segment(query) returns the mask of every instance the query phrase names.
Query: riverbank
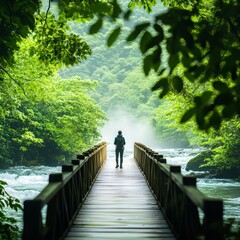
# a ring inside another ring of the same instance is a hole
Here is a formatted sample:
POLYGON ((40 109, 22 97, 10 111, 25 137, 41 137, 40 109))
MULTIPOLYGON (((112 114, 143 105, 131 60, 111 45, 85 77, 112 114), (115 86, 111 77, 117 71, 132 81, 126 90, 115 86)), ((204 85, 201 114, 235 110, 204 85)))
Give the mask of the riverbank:
POLYGON ((189 160, 186 166, 186 171, 187 171, 191 172, 187 175, 190 175, 195 176, 200 178, 205 177, 209 178, 230 179, 240 180, 240 169, 236 167, 233 167, 229 169, 226 169, 224 165, 222 168, 207 165, 207 160, 211 158, 213 154, 210 150, 206 150, 204 151, 203 151, 199 154, 189 160))

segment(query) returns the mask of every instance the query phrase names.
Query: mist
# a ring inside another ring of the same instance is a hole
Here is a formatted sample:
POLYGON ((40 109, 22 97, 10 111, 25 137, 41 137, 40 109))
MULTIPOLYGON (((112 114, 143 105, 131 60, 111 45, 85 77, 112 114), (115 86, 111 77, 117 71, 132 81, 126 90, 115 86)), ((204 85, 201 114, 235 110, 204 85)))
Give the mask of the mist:
POLYGON ((124 137, 126 141, 126 149, 133 148, 135 142, 139 142, 151 148, 160 147, 160 141, 157 137, 152 126, 146 121, 145 123, 142 119, 140 120, 135 117, 130 113, 126 111, 121 110, 117 110, 108 115, 109 120, 103 128, 101 132, 102 136, 102 140, 108 143, 113 145, 114 139, 117 135, 119 130, 121 130, 124 137))

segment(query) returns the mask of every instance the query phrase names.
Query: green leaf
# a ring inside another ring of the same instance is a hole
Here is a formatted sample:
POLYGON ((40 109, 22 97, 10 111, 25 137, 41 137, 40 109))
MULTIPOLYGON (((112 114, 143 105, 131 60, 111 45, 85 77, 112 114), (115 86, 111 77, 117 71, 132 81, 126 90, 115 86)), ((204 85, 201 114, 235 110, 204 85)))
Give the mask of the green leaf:
MULTIPOLYGON (((161 55, 162 51, 160 47, 159 47, 157 48, 156 48, 152 55, 152 61, 155 66, 158 65, 159 67, 161 60, 161 55)), ((155 69, 157 72, 158 67, 157 69, 155 69)))
POLYGON ((221 117, 217 111, 214 111, 211 117, 210 116, 209 125, 213 127, 217 130, 220 128, 221 122, 221 117))
POLYGON ((158 38, 160 43, 164 38, 164 32, 161 26, 157 24, 154 24, 154 28, 157 33, 158 33, 158 38))
POLYGON ((118 18, 120 14, 122 11, 121 7, 117 1, 113 1, 113 6, 112 17, 114 18, 118 18))
POLYGON ((127 38, 126 40, 128 41, 132 41, 136 39, 142 31, 150 25, 150 23, 148 22, 147 22, 137 25, 133 31, 127 38))
POLYGON ((112 32, 109 36, 107 40, 107 43, 108 47, 112 46, 112 45, 117 39, 121 31, 121 27, 120 26, 118 27, 112 31, 112 32))
POLYGON ((183 88, 183 80, 178 76, 174 76, 172 80, 172 84, 174 89, 179 93, 180 93, 183 88))
POLYGON ((227 119, 229 119, 233 117, 236 113, 236 106, 233 104, 229 105, 224 106, 224 107, 222 111, 222 116, 227 119))
POLYGON ((180 51, 181 45, 180 40, 172 37, 170 38, 168 38, 167 41, 167 50, 171 56, 173 53, 173 55, 178 53, 180 51))
POLYGON ((159 96, 161 98, 163 98, 166 94, 167 96, 167 94, 169 91, 169 86, 167 86, 169 85, 165 86, 159 96))
POLYGON ((194 96, 194 101, 196 105, 202 105, 203 104, 202 99, 202 97, 200 96, 196 96, 195 98, 194 96))
POLYGON ((154 47, 158 47, 159 49, 159 42, 160 44, 158 36, 154 36, 156 37, 152 37, 150 41, 148 43, 146 47, 147 47, 147 49, 153 48, 154 47))
POLYGON ((207 102, 210 100, 213 94, 213 92, 211 91, 205 91, 205 93, 204 91, 202 95, 201 98, 202 96, 202 101, 206 103, 207 102))
POLYGON ((144 58, 143 65, 143 69, 146 76, 148 76, 149 73, 151 69, 152 63, 152 55, 148 55, 144 58))
POLYGON ((215 89, 221 92, 223 92, 230 91, 230 90, 226 83, 225 83, 221 81, 214 81, 212 84, 215 89))
POLYGON ((184 123, 188 121, 195 113, 195 108, 190 108, 192 109, 187 110, 182 117, 180 121, 180 123, 184 123))
POLYGON ((99 17, 95 23, 94 24, 90 26, 89 30, 89 34, 94 34, 98 32, 101 28, 103 23, 103 21, 102 17, 99 17))
POLYGON ((7 182, 6 182, 2 180, 0 180, 0 185, 8 185, 7 182))
POLYGON ((155 85, 150 89, 153 91, 155 91, 162 88, 163 89, 168 87, 169 83, 168 84, 168 79, 167 78, 163 78, 161 79, 155 83, 155 85))
POLYGON ((142 53, 143 54, 147 52, 149 48, 148 45, 149 42, 152 38, 152 36, 149 31, 145 31, 145 32, 142 37, 140 43, 140 49, 142 53))
POLYGON ((171 72, 172 72, 179 62, 179 58, 178 54, 174 54, 170 55, 168 62, 170 69, 171 67, 171 72))
POLYGON ((129 19, 132 13, 132 10, 129 10, 125 12, 124 15, 124 19, 127 20, 129 19))
POLYGON ((203 113, 201 109, 195 108, 196 114, 195 112, 196 116, 196 121, 198 125, 199 129, 205 129, 206 124, 203 113))
POLYGON ((225 105, 233 103, 233 97, 232 93, 228 92, 223 92, 225 93, 220 93, 216 98, 215 97, 214 104, 219 105, 225 105))

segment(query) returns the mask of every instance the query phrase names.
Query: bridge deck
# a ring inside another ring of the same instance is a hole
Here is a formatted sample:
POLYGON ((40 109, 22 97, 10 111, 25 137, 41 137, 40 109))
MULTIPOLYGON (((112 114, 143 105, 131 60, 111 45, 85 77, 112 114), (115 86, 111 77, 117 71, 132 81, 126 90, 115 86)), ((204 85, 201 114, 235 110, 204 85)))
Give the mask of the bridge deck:
POLYGON ((133 158, 124 159, 123 169, 115 169, 115 163, 114 159, 108 159, 96 180, 87 198, 79 212, 70 231, 66 237, 65 240, 88 239, 111 239, 115 240, 124 238, 129 239, 164 239, 173 240, 175 238, 167 224, 157 205, 156 201, 149 189, 142 174, 139 170, 133 158))

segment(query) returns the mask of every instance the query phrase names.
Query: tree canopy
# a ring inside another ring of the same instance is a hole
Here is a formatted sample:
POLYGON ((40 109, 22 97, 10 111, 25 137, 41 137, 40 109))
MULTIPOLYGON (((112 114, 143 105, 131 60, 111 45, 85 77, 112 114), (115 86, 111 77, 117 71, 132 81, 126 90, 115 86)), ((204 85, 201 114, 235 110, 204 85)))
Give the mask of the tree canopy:
MULTIPOLYGON (((239 28, 239 18, 240 7, 237 0, 186 1, 180 0, 165 0, 161 2, 166 6, 165 10, 156 11, 154 18, 136 25, 125 39, 129 41, 139 40, 139 45, 143 58, 143 70, 147 76, 151 72, 156 72, 156 82, 152 89, 160 92, 160 98, 164 97, 172 91, 178 94, 188 94, 186 87, 189 83, 203 90, 198 94, 192 94, 191 103, 181 118, 181 122, 185 122, 194 117, 200 129, 219 128, 223 119, 229 119, 240 113, 238 108, 240 101, 239 90, 239 41, 240 37, 239 28), (167 53, 167 62, 162 62, 163 53, 167 53)), ((30 5, 28 1, 21 1, 15 0, 9 1, 1 1, 0 20, 1 35, 0 40, 1 47, 0 58, 0 66, 3 71, 7 64, 13 63, 13 51, 18 48, 17 42, 34 30, 33 37, 37 43, 31 54, 37 55, 42 61, 58 61, 66 65, 73 65, 86 58, 91 52, 90 48, 82 38, 68 31, 68 21, 73 20, 83 22, 95 18, 94 22, 88 31, 92 34, 98 32, 104 25, 104 21, 109 20, 116 26, 106 41, 107 45, 111 46, 121 34, 122 27, 117 20, 129 21, 136 5, 142 7, 149 13, 156 4, 156 1, 101 1, 72 1, 68 0, 54 1, 43 1, 33 0, 30 5), (40 13, 43 5, 46 9, 45 13, 40 13), (57 6, 51 13, 52 5, 57 6)))
POLYGON ((77 77, 66 79, 61 78, 57 72, 61 64, 57 66, 53 64, 40 61, 37 55, 31 55, 31 49, 37 44, 33 39, 29 38, 18 44, 19 50, 14 53, 14 59, 15 63, 14 67, 7 67, 5 72, 2 74, 4 81, 0 82, 0 98, 1 102, 0 113, 1 111, 0 124, 1 131, 0 135, 1 141, 0 167, 4 167, 14 165, 31 165, 42 164, 53 165, 61 161, 68 160, 72 155, 80 152, 87 148, 98 140, 100 136, 99 129, 106 118, 104 114, 93 98, 90 97, 90 92, 93 92, 97 82, 82 80, 77 77))

